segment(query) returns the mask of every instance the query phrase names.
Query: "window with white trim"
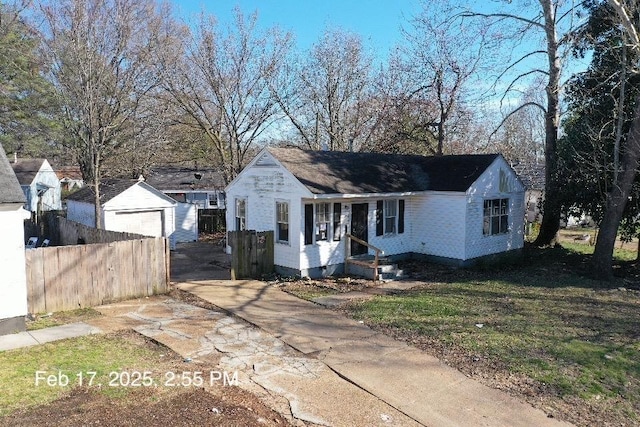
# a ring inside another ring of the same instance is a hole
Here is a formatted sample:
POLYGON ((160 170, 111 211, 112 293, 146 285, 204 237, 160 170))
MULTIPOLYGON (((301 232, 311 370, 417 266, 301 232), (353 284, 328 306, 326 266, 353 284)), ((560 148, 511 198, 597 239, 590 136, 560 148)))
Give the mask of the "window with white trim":
POLYGON ((235 217, 236 231, 246 230, 246 199, 236 199, 235 204, 235 217))
POLYGON ((332 219, 330 208, 331 207, 330 203, 317 203, 315 206, 315 242, 329 240, 328 236, 330 235, 330 227, 332 219))
POLYGON ((405 199, 386 199, 384 200, 378 200, 376 204, 376 236, 395 234, 400 234, 404 233, 405 223, 405 199))
POLYGON ((276 202, 276 220, 277 224, 276 231, 276 242, 289 243, 289 204, 286 202, 276 202))
POLYGON ((384 210, 383 208, 384 216, 384 234, 392 234, 396 232, 397 205, 397 200, 393 199, 394 200, 384 200, 384 210))
POLYGON ((484 201, 483 230, 483 235, 494 235, 508 233, 508 223, 509 199, 492 199, 484 201))

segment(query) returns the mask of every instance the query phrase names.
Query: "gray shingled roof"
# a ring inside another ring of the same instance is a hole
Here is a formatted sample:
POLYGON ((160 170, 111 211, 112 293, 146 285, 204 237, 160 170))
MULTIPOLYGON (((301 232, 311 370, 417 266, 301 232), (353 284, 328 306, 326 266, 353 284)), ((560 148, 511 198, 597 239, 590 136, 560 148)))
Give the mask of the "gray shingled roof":
MULTIPOLYGON (((113 179, 109 180, 102 180, 100 187, 100 200, 102 205, 115 197, 138 182, 138 180, 113 179)), ((92 185, 88 185, 66 197, 69 200, 94 204, 95 198, 95 193, 92 185)))
POLYGON ((538 190, 544 190, 545 186, 545 165, 536 163, 526 162, 522 162, 512 165, 512 167, 527 189, 538 190))
POLYGON ((14 172, 6 156, 6 154, 1 144, 0 145, 0 203, 25 203, 25 197, 14 172))
POLYGON ((155 188, 162 191, 173 190, 189 191, 196 190, 220 190, 225 187, 224 180, 221 173, 213 169, 199 169, 175 166, 159 166, 153 168, 145 178, 146 182, 155 188))
POLYGON ((400 155, 376 153, 361 153, 326 151, 313 151, 296 148, 272 148, 267 149, 275 158, 314 194, 347 194, 408 192, 429 190, 463 192, 469 188, 499 155, 493 154, 459 155, 426 157, 414 155, 400 155))
POLYGON ((45 160, 46 159, 39 158, 35 159, 18 159, 17 163, 11 163, 11 165, 20 185, 28 186, 31 185, 36 175, 42 166, 45 160))

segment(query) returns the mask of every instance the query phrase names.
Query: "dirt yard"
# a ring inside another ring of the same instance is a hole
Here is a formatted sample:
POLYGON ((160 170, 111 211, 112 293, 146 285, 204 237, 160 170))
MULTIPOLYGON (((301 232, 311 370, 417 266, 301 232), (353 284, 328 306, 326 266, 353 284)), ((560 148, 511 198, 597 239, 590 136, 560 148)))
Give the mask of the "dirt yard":
MULTIPOLYGON (((124 396, 109 396, 95 388, 74 388, 65 396, 49 404, 15 412, 8 416, 0 418, 0 427, 75 426, 165 426, 170 427, 191 426, 287 426, 291 425, 287 420, 266 406, 254 395, 236 386, 220 387, 213 388, 179 387, 174 388, 160 387, 129 388, 124 396)), ((134 341, 136 344, 167 355, 166 360, 156 367, 160 370, 177 370, 182 359, 165 347, 132 331, 118 332, 120 338, 134 341)))

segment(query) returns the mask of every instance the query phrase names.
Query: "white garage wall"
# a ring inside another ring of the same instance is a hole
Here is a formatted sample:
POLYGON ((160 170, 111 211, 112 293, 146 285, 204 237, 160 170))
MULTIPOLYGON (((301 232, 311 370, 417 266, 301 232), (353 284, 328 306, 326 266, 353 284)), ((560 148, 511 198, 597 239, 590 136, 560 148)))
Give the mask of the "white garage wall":
POLYGON ((175 211, 175 230, 173 239, 176 243, 183 242, 190 242, 197 241, 198 237, 197 206, 197 205, 190 203, 177 203, 175 211))
MULTIPOLYGON (((22 204, 0 205, 0 236, 2 236, 2 250, 0 250, 0 270, 2 274, 0 289, 0 334, 15 332, 11 330, 3 331, 2 324, 9 319, 25 316, 28 312, 27 303, 26 270, 25 264, 24 231, 23 222, 28 213, 22 209, 22 204)), ((24 326, 24 317, 20 323, 24 326)))

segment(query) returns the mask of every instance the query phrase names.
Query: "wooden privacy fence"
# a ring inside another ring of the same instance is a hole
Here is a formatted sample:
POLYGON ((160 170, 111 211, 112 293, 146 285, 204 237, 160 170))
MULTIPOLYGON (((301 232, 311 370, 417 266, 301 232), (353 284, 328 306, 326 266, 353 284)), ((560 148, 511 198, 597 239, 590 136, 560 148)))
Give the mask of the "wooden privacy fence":
POLYGON ((231 271, 231 276, 232 280, 250 278, 260 278, 274 271, 274 231, 259 232, 246 230, 244 231, 232 231, 228 233, 228 245, 232 248, 231 271))
POLYGON ((168 291, 169 275, 169 244, 166 238, 159 237, 95 244, 39 248, 26 250, 26 260, 28 307, 30 313, 53 312, 99 305, 113 301, 162 293, 168 291))

